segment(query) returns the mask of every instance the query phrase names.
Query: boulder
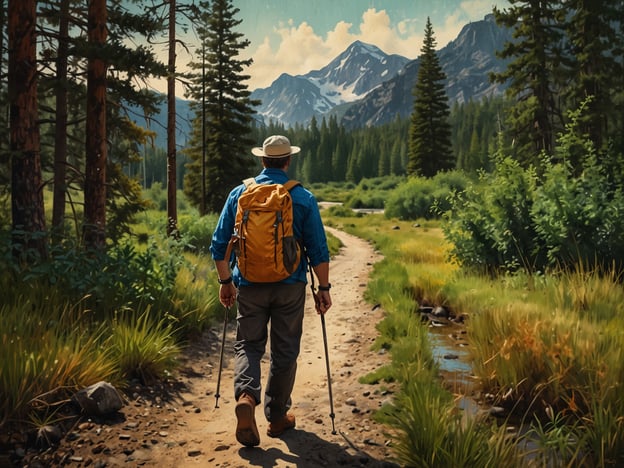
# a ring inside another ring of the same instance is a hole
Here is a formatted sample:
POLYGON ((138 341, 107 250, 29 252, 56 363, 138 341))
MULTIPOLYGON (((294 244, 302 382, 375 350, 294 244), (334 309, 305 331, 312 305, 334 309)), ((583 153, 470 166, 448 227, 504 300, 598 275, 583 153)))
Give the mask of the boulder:
POLYGON ((100 416, 116 412, 123 407, 124 403, 118 391, 114 386, 107 382, 102 381, 78 391, 73 398, 87 415, 94 416, 100 416))

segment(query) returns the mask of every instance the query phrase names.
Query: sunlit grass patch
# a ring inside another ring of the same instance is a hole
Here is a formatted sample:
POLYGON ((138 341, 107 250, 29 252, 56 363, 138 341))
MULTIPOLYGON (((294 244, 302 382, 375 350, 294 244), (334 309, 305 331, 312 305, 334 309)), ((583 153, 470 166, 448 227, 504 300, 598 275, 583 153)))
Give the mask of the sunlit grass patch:
POLYGON ((326 236, 328 245, 329 252, 331 257, 336 256, 339 252, 340 249, 343 245, 341 241, 336 237, 329 232, 326 232, 326 236))
POLYGON ((65 400, 73 391, 101 380, 114 380, 115 368, 109 350, 101 344, 106 328, 102 325, 90 325, 79 316, 85 312, 76 307, 71 307, 50 297, 47 302, 37 304, 25 299, 22 305, 5 305, 0 308, 0 320, 2 327, 0 334, 0 393, 3 397, 0 402, 0 426, 14 418, 22 418, 28 414, 43 407, 55 405, 65 400))
POLYGON ((172 301, 172 313, 178 321, 179 328, 184 330, 184 334, 200 332, 211 326, 220 307, 218 299, 218 286, 216 273, 205 268, 206 259, 198 261, 194 270, 183 268, 177 274, 172 301))
POLYGON ((399 255, 407 262, 422 263, 427 263, 435 265, 440 265, 445 264, 449 253, 449 247, 444 239, 442 231, 436 228, 429 229, 415 228, 411 227, 405 228, 410 230, 410 235, 403 235, 400 240, 397 250, 399 255))
POLYGON ((589 270, 579 265, 574 271, 565 273, 549 279, 545 285, 545 296, 551 300, 550 306, 575 313, 580 318, 592 321, 606 322, 615 320, 624 325, 624 287, 621 280, 613 270, 605 275, 596 269, 589 270))
MULTIPOLYGON (((589 409, 592 400, 608 393, 610 388, 622 386, 624 364, 622 364, 624 341, 620 329, 613 330, 580 320, 568 311, 554 310, 546 311, 534 303, 523 303, 515 302, 504 308, 491 308, 472 314, 469 324, 473 370, 481 379, 485 391, 496 394, 498 399, 521 408, 541 411, 549 405, 558 410, 567 409, 581 414, 589 409)), ((617 404, 623 405, 621 398, 617 404)))
POLYGON ((120 376, 125 379, 138 378, 143 382, 149 382, 157 378, 165 377, 175 366, 180 350, 175 337, 175 330, 169 316, 158 311, 148 308, 140 313, 130 311, 119 313, 112 323, 109 345, 111 347, 115 364, 120 376))
POLYGON ((392 428, 393 450, 396 460, 403 466, 506 466, 510 467, 523 466, 514 439, 505 433, 505 428, 479 421, 474 418, 465 419, 455 405, 452 394, 440 386, 432 385, 435 375, 426 365, 418 364, 418 359, 414 359, 411 365, 404 365, 400 380, 403 384, 402 389, 393 403, 382 407, 375 417, 392 428))
POLYGON ((452 283, 453 273, 453 268, 436 268, 435 265, 422 263, 414 264, 410 263, 405 266, 408 277, 408 283, 410 288, 413 292, 413 296, 416 304, 441 305, 449 305, 449 288, 452 283))

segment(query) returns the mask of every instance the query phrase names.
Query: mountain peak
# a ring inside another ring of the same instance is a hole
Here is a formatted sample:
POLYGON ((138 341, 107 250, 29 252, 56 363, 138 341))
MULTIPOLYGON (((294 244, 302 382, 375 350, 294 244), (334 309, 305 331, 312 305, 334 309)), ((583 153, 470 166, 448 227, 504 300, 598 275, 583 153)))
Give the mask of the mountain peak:
MULTIPOLYGON (((345 114, 341 122, 349 127, 375 125, 387 122, 399 115, 406 116, 410 114, 413 104, 412 90, 416 81, 419 59, 411 61, 399 55, 388 55, 376 46, 356 40, 324 67, 296 77, 283 73, 269 88, 253 90, 250 98, 261 100, 261 105, 255 110, 267 121, 272 120, 288 126, 298 124, 307 125, 314 115, 319 120, 330 111, 340 108, 345 114)), ((497 26, 491 14, 483 20, 469 23, 463 27, 457 38, 437 53, 447 78, 446 89, 450 102, 463 102, 502 92, 503 86, 489 83, 489 73, 503 69, 503 61, 496 57, 496 50, 502 47, 505 41, 511 39, 510 31, 497 26)))
POLYGON ((307 124, 313 115, 319 118, 328 110, 339 104, 349 103, 361 98, 376 87, 399 72, 409 60, 399 55, 387 55, 376 46, 359 41, 355 41, 323 68, 295 77, 283 74, 273 82, 270 88, 254 90, 250 98, 262 100, 262 104, 256 110, 267 120, 278 120, 289 127, 297 123, 307 124), (281 109, 278 113, 275 99, 278 97, 286 102, 290 109, 281 109), (299 79, 301 89, 293 89, 292 84, 294 79, 299 79), (294 101, 308 109, 293 109, 294 101), (289 99, 285 99, 285 93, 290 94, 289 99), (308 81, 304 85, 303 80, 308 81))
MULTIPOLYGON (((502 48, 505 42, 512 40, 511 30, 498 26, 491 15, 487 15, 483 20, 469 23, 463 27, 457 37, 437 53, 441 65, 446 77, 445 89, 450 103, 482 99, 487 96, 502 94, 506 86, 489 82, 489 73, 502 71, 506 63, 495 54, 502 48)), ((406 117, 411 114, 413 107, 413 98, 412 91, 416 82, 420 61, 418 57, 406 65, 403 71, 369 93, 366 97, 350 106, 345 112, 341 123, 350 128, 358 128, 378 125, 392 121, 398 115, 406 117)))
POLYGON ((357 40, 350 44, 343 54, 352 52, 353 50, 363 53, 386 55, 381 49, 374 45, 363 42, 359 40, 357 40))

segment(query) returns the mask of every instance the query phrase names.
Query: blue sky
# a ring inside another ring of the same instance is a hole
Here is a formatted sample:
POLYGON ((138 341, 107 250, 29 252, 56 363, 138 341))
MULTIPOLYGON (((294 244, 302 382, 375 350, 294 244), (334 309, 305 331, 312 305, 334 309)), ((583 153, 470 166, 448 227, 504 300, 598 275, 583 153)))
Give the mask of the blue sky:
MULTIPOLYGON (((430 16, 438 48, 443 47, 456 37, 463 26, 471 21, 480 20, 496 6, 503 8, 509 7, 508 0, 234 0, 233 4, 240 10, 237 18, 243 20, 240 29, 251 42, 250 47, 244 51, 242 58, 253 58, 253 63, 246 72, 252 77, 248 83, 250 90, 267 87, 282 73, 298 75, 323 67, 356 40, 375 45, 388 54, 399 54, 411 59, 417 58, 422 44, 426 19, 430 16)), ((183 68, 190 58, 180 49, 177 61, 178 67, 183 68)))
POLYGON ((243 20, 241 30, 252 43, 246 53, 254 59, 254 63, 248 71, 252 78, 249 83, 250 89, 269 86, 283 71, 293 75, 302 74, 322 67, 343 51, 356 39, 376 45, 386 53, 397 53, 412 59, 419 55, 427 17, 431 19, 438 47, 442 47, 455 38, 465 24, 471 21, 480 20, 491 11, 494 5, 504 9, 510 5, 505 0, 287 0, 234 0, 234 5, 240 9, 238 17, 243 20))

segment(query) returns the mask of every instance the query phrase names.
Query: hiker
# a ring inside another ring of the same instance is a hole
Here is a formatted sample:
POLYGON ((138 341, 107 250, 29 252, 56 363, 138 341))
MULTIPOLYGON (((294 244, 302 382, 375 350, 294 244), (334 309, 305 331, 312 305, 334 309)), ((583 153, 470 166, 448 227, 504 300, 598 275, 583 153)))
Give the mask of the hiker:
MULTIPOLYGON (((238 252, 238 260, 231 272, 228 246, 233 236, 240 242, 251 241, 261 234, 251 230, 246 234, 237 231, 243 229, 239 207, 243 200, 242 194, 246 191, 250 194, 254 186, 270 184, 289 184, 287 172, 292 156, 300 152, 300 148, 292 145, 286 136, 276 135, 267 138, 261 147, 252 147, 252 154, 261 158, 263 169, 259 175, 234 188, 228 196, 213 235, 210 249, 216 268, 220 285, 219 300, 227 309, 238 302, 236 342, 234 346, 235 356, 234 395, 237 401, 235 412, 237 418, 236 439, 245 446, 259 446, 260 438, 255 419, 255 408, 261 401, 261 372, 260 363, 267 341, 267 328, 270 320, 270 367, 264 394, 264 413, 268 423, 267 436, 277 437, 287 430, 295 427, 295 417, 289 410, 291 406, 291 394, 294 384, 301 339, 307 279, 306 274, 308 261, 318 280, 318 293, 315 298, 317 312, 324 315, 331 306, 328 246, 316 199, 311 192, 295 182, 286 191, 280 186, 283 194, 287 193, 292 203, 292 234, 296 241, 292 247, 298 251, 291 261, 294 270, 280 281, 267 282, 262 276, 264 269, 269 270, 273 262, 264 261, 261 268, 241 263, 252 256, 251 247, 236 245, 233 250, 238 252), (263 278, 252 283, 251 277, 263 278)), ((265 245, 256 245, 252 250, 263 250, 265 245)), ((284 257, 292 257, 293 253, 284 253, 284 257)))

